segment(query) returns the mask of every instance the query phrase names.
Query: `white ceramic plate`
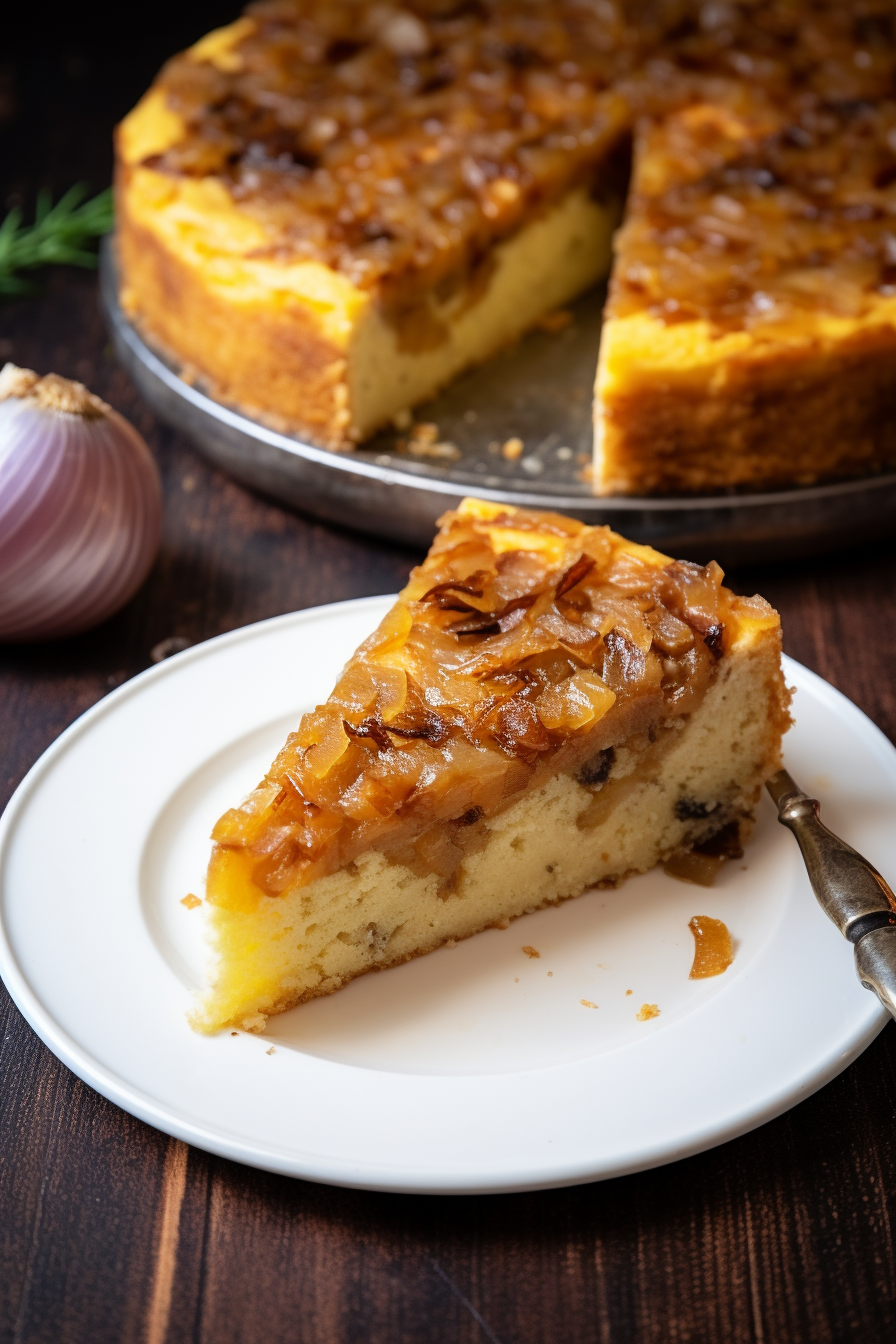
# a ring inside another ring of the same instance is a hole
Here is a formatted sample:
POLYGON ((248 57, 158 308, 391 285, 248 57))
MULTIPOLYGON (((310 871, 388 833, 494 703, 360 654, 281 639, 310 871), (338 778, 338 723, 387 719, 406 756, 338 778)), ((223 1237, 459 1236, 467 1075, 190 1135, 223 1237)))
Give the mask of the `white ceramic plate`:
MULTIPOLYGON (((0 822, 0 971, 19 1008, 50 1049, 100 1093, 162 1130, 229 1158, 308 1179, 383 1190, 456 1193, 534 1189, 594 1180, 648 1168, 719 1144, 778 1115, 835 1076, 867 1046, 887 1019, 877 1000, 856 981, 850 948, 816 906, 793 838, 777 824, 767 799, 743 864, 728 864, 717 888, 705 890, 653 872, 614 891, 597 891, 348 987, 274 1019, 264 1035, 196 1036, 183 1019, 203 967, 202 912, 179 903, 188 891, 201 894, 210 828, 220 812, 254 785, 302 710, 325 698, 344 661, 392 601, 378 597, 281 617, 212 640, 147 671, 104 699, 67 730, 27 775, 0 822), (735 963, 721 978, 689 982, 694 913, 725 919, 736 941, 735 963), (661 1016, 639 1023, 635 1014, 644 1002, 659 1005, 661 1016)), ((789 661, 786 674, 796 685, 796 726, 787 739, 786 763, 800 783, 823 798, 825 820, 886 873, 896 818, 896 751, 861 712, 815 675, 789 661)))

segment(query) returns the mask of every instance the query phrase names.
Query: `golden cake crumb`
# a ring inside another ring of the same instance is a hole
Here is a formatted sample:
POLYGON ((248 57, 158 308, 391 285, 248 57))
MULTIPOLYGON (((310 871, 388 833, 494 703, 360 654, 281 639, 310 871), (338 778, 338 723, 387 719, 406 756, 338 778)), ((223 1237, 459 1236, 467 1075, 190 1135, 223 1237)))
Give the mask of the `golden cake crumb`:
POLYGON ((540 958, 540 951, 529 945, 524 945, 521 950, 524 952, 527 957, 531 959, 540 958))
POLYGON ((597 1009, 598 1005, 584 998, 580 1000, 580 1004, 585 1007, 593 1009, 597 1009))
POLYGON ((455 461, 461 457, 461 453, 455 444, 447 441, 430 443, 426 441, 416 440, 411 440, 406 447, 408 452, 412 457, 436 460, 455 461))
POLYGON ((647 1021, 657 1017, 661 1014, 658 1005, 652 1004, 644 1003, 636 1016, 638 1021, 647 1021))
POLYGON ((276 1053, 275 1047, 271 1046, 266 1052, 266 1055, 270 1056, 276 1053))
POLYGON ((182 898, 180 903, 190 910, 194 909, 201 905, 202 901, 194 893, 189 893, 184 897, 182 898))
POLYGON ((439 428, 437 424, 432 422, 418 422, 413 424, 411 435, 411 439, 412 443, 420 445, 428 444, 431 445, 436 443, 439 437, 439 428))

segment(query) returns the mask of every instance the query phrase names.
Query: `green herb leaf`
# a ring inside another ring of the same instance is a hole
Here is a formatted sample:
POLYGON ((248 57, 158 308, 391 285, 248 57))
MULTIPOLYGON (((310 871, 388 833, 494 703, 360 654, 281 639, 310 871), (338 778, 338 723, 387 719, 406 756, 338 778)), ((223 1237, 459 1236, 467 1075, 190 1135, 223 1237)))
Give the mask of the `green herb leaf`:
POLYGON ((23 225, 21 209, 12 209, 0 225, 0 295, 22 295, 33 291, 33 286, 18 273, 54 264, 67 264, 90 268, 96 265, 96 254, 86 246, 91 240, 110 231, 114 223, 112 189, 107 189, 91 200, 83 201, 87 190, 84 184, 77 184, 67 191, 54 207, 48 190, 38 192, 33 225, 23 225))

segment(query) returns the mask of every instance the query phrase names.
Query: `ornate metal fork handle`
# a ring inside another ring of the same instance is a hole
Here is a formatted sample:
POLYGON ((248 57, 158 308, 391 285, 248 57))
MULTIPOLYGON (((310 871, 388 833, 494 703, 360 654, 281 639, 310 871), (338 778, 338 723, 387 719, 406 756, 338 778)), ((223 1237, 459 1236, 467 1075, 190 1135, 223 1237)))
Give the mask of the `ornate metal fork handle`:
POLYGON ((854 947, 857 976, 864 987, 873 991, 891 1014, 896 1016, 896 895, 875 867, 828 829, 821 821, 819 801, 803 793, 787 771, 781 770, 767 782, 767 788, 778 808, 778 821, 792 831, 798 841, 813 889, 821 907, 854 947))

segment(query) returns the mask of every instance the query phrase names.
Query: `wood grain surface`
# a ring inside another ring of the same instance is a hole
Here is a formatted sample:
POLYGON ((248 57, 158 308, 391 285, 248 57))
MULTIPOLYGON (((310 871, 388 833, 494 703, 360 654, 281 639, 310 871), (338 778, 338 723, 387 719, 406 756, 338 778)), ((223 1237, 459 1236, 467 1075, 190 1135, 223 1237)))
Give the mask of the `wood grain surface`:
MULTIPOLYGON (((282 1341, 388 1344, 654 1344, 822 1344, 896 1338, 896 1268, 891 1221, 896 1219, 896 1029, 892 1024, 840 1078, 780 1119, 707 1154, 646 1174, 564 1191, 502 1197, 440 1199, 357 1193, 267 1175, 188 1148, 128 1116, 80 1082, 43 1047, 0 989, 0 1344, 278 1344, 282 1341)), ((242 489, 204 464, 185 441, 154 420, 112 358, 97 310, 95 276, 59 271, 46 277, 41 295, 0 306, 0 358, 82 379, 138 425, 158 456, 165 483, 165 532, 161 555, 145 587, 123 612, 91 634, 61 643, 0 651, 0 804, 58 732, 111 689, 149 665, 153 648, 172 636, 194 641, 294 608, 397 589, 415 555, 314 523, 242 489)), ((232 15, 207 4, 155 10, 134 44, 132 22, 110 10, 20 16, 0 61, 0 169, 5 200, 30 204, 41 182, 60 190, 84 176, 100 187, 109 175, 109 130, 167 54, 232 15)), ((896 559, 890 547, 728 577, 738 591, 762 591, 783 613, 787 650, 853 698, 892 738, 896 736, 896 559)))

